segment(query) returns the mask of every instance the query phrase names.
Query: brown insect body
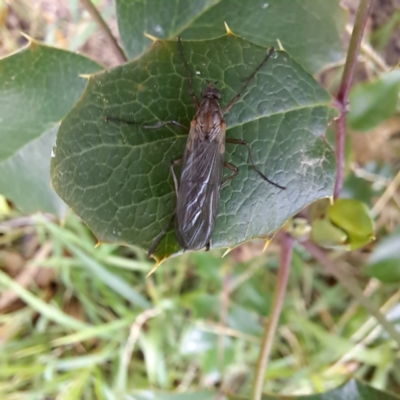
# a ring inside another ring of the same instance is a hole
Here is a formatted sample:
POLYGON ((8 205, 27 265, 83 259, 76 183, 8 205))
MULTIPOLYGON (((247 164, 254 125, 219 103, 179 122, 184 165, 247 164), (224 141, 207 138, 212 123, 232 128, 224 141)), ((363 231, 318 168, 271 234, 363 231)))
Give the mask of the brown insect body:
POLYGON ((180 245, 185 249, 194 250, 209 247, 210 239, 215 223, 219 201, 224 161, 226 126, 219 103, 220 94, 211 83, 202 93, 203 100, 192 121, 182 163, 182 169, 179 188, 177 194, 177 200, 175 226, 176 237, 180 245))
POLYGON ((249 77, 238 94, 231 99, 225 107, 221 110, 219 103, 221 95, 211 82, 201 93, 202 100, 200 104, 193 91, 192 78, 184 55, 180 38, 178 38, 178 46, 188 77, 190 94, 193 100, 197 110, 189 129, 179 122, 174 120, 159 122, 155 125, 142 125, 147 129, 156 129, 168 124, 173 124, 189 130, 183 158, 171 161, 170 168, 174 182, 177 199, 177 205, 169 222, 157 237, 149 250, 149 255, 153 254, 162 238, 166 233, 173 219, 175 219, 175 237, 184 250, 197 250, 203 248, 209 249, 211 236, 215 225, 221 188, 238 174, 238 168, 224 161, 225 143, 244 145, 247 147, 251 167, 267 182, 281 189, 285 188, 270 180, 256 167, 248 143, 240 139, 225 139, 226 125, 223 117, 238 100, 256 74, 268 60, 275 49, 271 48, 264 59, 249 77), (174 171, 174 165, 183 164, 179 183, 174 171), (228 168, 233 173, 222 182, 224 166, 228 168))

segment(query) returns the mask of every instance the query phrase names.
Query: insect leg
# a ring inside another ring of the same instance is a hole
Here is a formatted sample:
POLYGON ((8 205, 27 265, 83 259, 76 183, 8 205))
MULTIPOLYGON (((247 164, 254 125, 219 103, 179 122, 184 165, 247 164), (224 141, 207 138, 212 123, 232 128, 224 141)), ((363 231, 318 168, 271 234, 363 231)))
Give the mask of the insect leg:
MULTIPOLYGON (((155 250, 158 246, 163 236, 165 235, 169 228, 175 216, 175 210, 171 218, 168 223, 161 232, 156 238, 153 244, 149 250, 148 254, 149 258, 151 255, 155 250)), ((174 160, 170 162, 170 170, 171 172, 173 177, 176 194, 177 197, 178 195, 178 183, 176 175, 173 169, 173 167, 182 163, 182 158, 174 160)))
MULTIPOLYGON (((156 238, 148 253, 149 258, 152 254, 153 254, 155 250, 160 243, 162 238, 166 234, 174 219, 176 210, 175 209, 173 214, 171 218, 168 223, 158 236, 156 238)), ((182 164, 182 158, 177 158, 179 159, 174 160, 169 164, 169 168, 171 172, 174 179, 175 191, 177 198, 178 196, 178 179, 177 179, 175 174, 174 167, 176 165, 182 164)))
POLYGON ((256 68, 249 78, 246 81, 239 93, 232 98, 222 111, 222 114, 224 114, 229 111, 229 110, 239 99, 251 81, 252 81, 256 74, 264 65, 268 60, 273 53, 275 51, 273 47, 270 47, 268 51, 267 55, 260 65, 256 68))
POLYGON ((237 176, 239 169, 235 166, 227 162, 224 162, 224 166, 233 171, 233 174, 227 177, 224 182, 222 182, 221 188, 225 187, 235 176, 237 176))
POLYGON ((144 125, 142 126, 146 129, 157 129, 165 125, 170 124, 172 124, 181 127, 187 131, 189 131, 189 128, 182 124, 177 121, 173 120, 168 120, 170 121, 163 121, 165 122, 159 121, 154 125, 144 125))
POLYGON ((287 188, 285 187, 280 185, 268 179, 256 166, 254 162, 251 150, 249 145, 246 141, 238 139, 226 139, 226 143, 245 145, 247 148, 250 161, 253 168, 264 180, 273 185, 283 190, 287 188))
POLYGON ((189 128, 175 120, 171 120, 162 122, 163 121, 159 121, 154 125, 139 125, 138 123, 131 121, 123 120, 118 118, 110 117, 105 117, 104 119, 106 122, 111 121, 111 122, 124 123, 124 124, 140 126, 146 129, 156 129, 160 128, 165 125, 170 124, 176 125, 181 127, 187 131, 189 131, 189 128))
POLYGON ((175 216, 175 210, 166 226, 165 226, 161 232, 156 238, 154 242, 150 248, 148 252, 148 256, 150 257, 154 252, 158 246, 161 240, 168 230, 175 216))
POLYGON ((178 190, 179 188, 177 178, 173 168, 175 168, 173 167, 182 163, 182 158, 181 158, 179 159, 178 159, 171 161, 170 166, 170 170, 173 177, 176 194, 177 197, 178 195, 178 190))
POLYGON ((189 92, 195 105, 197 110, 199 108, 200 104, 193 90, 193 83, 189 68, 188 67, 187 61, 184 54, 183 49, 183 48, 180 37, 178 35, 178 48, 183 62, 188 76, 189 84, 189 92))

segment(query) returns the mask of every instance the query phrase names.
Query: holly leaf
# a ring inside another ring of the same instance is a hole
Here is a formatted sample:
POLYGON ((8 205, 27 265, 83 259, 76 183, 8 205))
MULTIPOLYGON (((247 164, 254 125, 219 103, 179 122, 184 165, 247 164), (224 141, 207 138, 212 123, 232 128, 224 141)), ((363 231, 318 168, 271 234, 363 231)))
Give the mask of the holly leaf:
POLYGON ((79 77, 79 74, 92 73, 102 68, 93 61, 79 55, 42 45, 34 41, 30 41, 29 45, 20 51, 0 61, 0 119, 1 123, 0 138, 0 192, 10 199, 20 208, 26 212, 42 211, 62 216, 66 209, 65 205, 50 187, 50 156, 60 121, 75 103, 85 86, 85 80, 79 77))
MULTIPOLYGON (((188 90, 188 78, 175 41, 158 41, 141 57, 127 64, 92 76, 82 97, 61 124, 51 170, 53 186, 62 199, 86 222, 101 242, 115 242, 134 245, 148 249, 170 219, 176 203, 173 180, 169 170, 169 162, 182 156, 188 131, 178 126, 165 125, 158 129, 145 129, 143 125, 155 125, 158 121, 176 120, 187 127, 196 111, 188 90)), ((289 218, 311 202, 332 195, 335 167, 333 153, 322 136, 329 121, 336 115, 329 94, 285 52, 279 50, 256 75, 241 98, 226 115, 227 137, 246 140, 251 147, 255 163, 270 179, 287 188, 282 190, 264 182, 250 166, 246 147, 226 144, 226 160, 239 167, 239 174, 221 192, 218 216, 212 238, 212 247, 233 247, 249 239, 266 236, 275 231, 289 218)), ((268 50, 232 35, 226 35, 215 40, 182 42, 194 81, 194 92, 199 94, 207 79, 217 82, 222 95, 221 104, 225 105, 240 89, 246 80, 266 56, 268 50)), ((159 259, 176 253, 179 249, 171 228, 155 253, 159 259)))
MULTIPOLYGON (((397 395, 376 389, 357 380, 352 379, 337 388, 322 393, 310 395, 292 396, 285 396, 285 400, 398 400, 400 399, 397 395)), ((262 400, 279 400, 283 398, 281 396, 268 395, 266 394, 262 396, 262 400)), ((234 396, 229 396, 229 400, 243 400, 249 397, 234 396)))
POLYGON ((315 73, 330 64, 339 62, 344 56, 341 35, 345 27, 346 15, 338 1, 314 0, 209 0, 177 0, 171 1, 147 0, 116 0, 116 7, 120 36, 126 50, 131 59, 140 56, 151 44, 151 40, 143 35, 144 32, 160 39, 175 39, 178 35, 187 40, 201 40, 219 37, 225 33, 224 21, 232 31, 241 37, 261 46, 277 45, 278 39, 286 51, 310 72, 315 73))
POLYGON ((347 118, 347 124, 351 129, 364 132, 372 129, 381 123, 385 121, 395 114, 397 109, 400 90, 400 69, 396 69, 387 73, 383 74, 377 79, 373 81, 359 84, 352 88, 349 95, 350 109, 347 118))

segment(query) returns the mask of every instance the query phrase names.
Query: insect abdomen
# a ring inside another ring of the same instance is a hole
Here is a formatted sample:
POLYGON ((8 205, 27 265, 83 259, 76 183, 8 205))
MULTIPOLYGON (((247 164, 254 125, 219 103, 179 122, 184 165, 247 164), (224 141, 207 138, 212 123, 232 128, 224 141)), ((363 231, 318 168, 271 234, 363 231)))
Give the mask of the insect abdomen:
POLYGON ((175 229, 176 237, 179 243, 184 249, 193 250, 201 249, 207 246, 210 241, 216 218, 219 199, 220 185, 214 184, 186 181, 181 183, 179 190, 180 196, 178 196, 176 220, 175 221, 175 229))

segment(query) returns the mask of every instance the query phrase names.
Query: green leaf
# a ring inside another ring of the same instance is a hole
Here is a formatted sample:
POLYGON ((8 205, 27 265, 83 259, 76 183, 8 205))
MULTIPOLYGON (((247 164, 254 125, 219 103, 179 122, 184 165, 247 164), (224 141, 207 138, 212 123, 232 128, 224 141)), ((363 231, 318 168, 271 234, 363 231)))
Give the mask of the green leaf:
MULTIPOLYGON (((285 400, 362 400, 396 400, 400 399, 396 395, 381 391, 358 381, 352 379, 343 385, 335 389, 323 393, 304 396, 284 396, 285 400)), ((282 400, 282 396, 263 395, 261 400, 282 400)), ((236 396, 228 396, 229 399, 234 400, 243 400, 248 398, 236 396)))
MULTIPOLYGON (((141 126, 174 119, 188 127, 195 112, 188 90, 187 75, 178 51, 176 41, 159 41, 142 57, 127 64, 95 75, 91 78, 82 97, 63 122, 58 133, 56 153, 52 161, 52 183, 58 194, 89 226, 101 242, 116 242, 135 245, 148 249, 170 218, 175 206, 175 193, 169 163, 182 155, 188 132, 180 127, 166 125, 159 129, 145 129, 141 126), (139 125, 108 121, 104 117, 119 118, 139 125)), ((284 52, 277 52, 257 74, 242 97, 226 116, 228 138, 245 139, 251 146, 256 165, 274 181, 286 186, 285 191, 263 182, 249 165, 247 150, 241 146, 226 144, 226 160, 241 168, 239 174, 221 192, 219 212, 212 238, 212 247, 233 247, 249 239, 265 236, 277 230, 288 218, 316 199, 332 195, 335 165, 331 149, 321 137, 336 111, 330 106, 331 98, 303 69, 284 52)), ((194 91, 199 94, 205 79, 218 80, 224 106, 239 90, 246 79, 265 57, 268 50, 231 35, 227 35, 214 40, 183 42, 185 54, 189 61, 192 75, 203 79, 194 79, 194 91)), ((165 257, 179 250, 171 229, 158 248, 157 257, 165 257)))
POLYGON ((335 248, 349 251, 359 248, 375 239, 373 221, 369 213, 369 209, 363 202, 353 199, 340 198, 331 206, 328 200, 322 200, 313 204, 310 208, 310 218, 312 221, 312 240, 316 243, 323 247, 330 248, 335 248))
POLYGON ((334 247, 343 246, 347 247, 346 245, 346 241, 348 237, 346 233, 342 230, 334 225, 332 223, 327 217, 322 219, 318 219, 313 222, 312 227, 311 236, 313 241, 319 245, 326 248, 330 248, 334 247))
POLYGON ((365 268, 365 273, 370 276, 374 277, 386 283, 396 283, 400 281, 400 228, 397 228, 392 234, 381 240, 372 253, 368 263, 365 268))
POLYGON ((328 217, 331 222, 345 232, 348 236, 347 243, 351 251, 361 247, 375 239, 374 229, 374 225, 367 206, 364 203, 354 199, 348 199, 342 198, 335 201, 333 205, 328 208, 328 217))
POLYGON ((377 80, 357 85, 352 88, 349 95, 350 110, 347 116, 347 123, 350 128, 359 131, 367 131, 372 129, 390 117, 396 112, 398 104, 400 88, 400 69, 397 69, 382 75, 377 80))
POLYGON ((311 230, 311 227, 308 220, 304 218, 303 218, 298 217, 288 220, 283 227, 283 229, 287 232, 294 238, 298 240, 300 239, 307 238, 311 230))
POLYGON ((375 197, 380 195, 383 190, 379 188, 375 188, 375 185, 363 178, 357 177, 352 171, 345 180, 340 196, 344 198, 352 198, 363 202, 370 207, 372 206, 372 201, 375 197))
POLYGON ((85 80, 79 77, 79 74, 90 73, 100 70, 100 66, 88 59, 79 55, 41 45, 32 40, 26 48, 0 61, 0 119, 1 123, 0 140, 0 192, 10 199, 20 208, 27 212, 44 211, 61 216, 65 210, 65 205, 50 187, 50 176, 49 171, 51 151, 60 121, 78 99, 85 86, 85 80))
POLYGON ((216 396, 216 392, 202 391, 196 392, 174 393, 163 393, 159 391, 154 392, 147 390, 142 392, 138 391, 133 393, 134 399, 137 400, 214 400, 216 396))
MULTIPOLYGON (((286 400, 365 400, 396 400, 400 399, 399 396, 378 390, 361 382, 355 380, 351 380, 343 385, 335 389, 322 393, 313 395, 285 396, 262 395, 262 400, 282 400, 283 398, 286 400)), ((212 394, 204 392, 196 394, 197 393, 168 394, 164 394, 160 392, 147 392, 143 397, 135 393, 135 398, 142 400, 151 400, 155 399, 162 400, 207 400, 212 398, 212 394)), ((232 400, 247 400, 250 398, 228 394, 228 398, 232 400)))
POLYGON ((134 58, 143 53, 151 44, 151 40, 143 36, 144 32, 160 39, 175 39, 179 35, 188 40, 211 39, 221 36, 226 32, 224 22, 228 24, 230 29, 239 36, 261 46, 277 45, 277 38, 281 42, 286 51, 308 70, 312 73, 319 71, 328 64, 340 61, 344 57, 341 36, 345 23, 345 14, 338 1, 310 0, 191 0, 162 1, 156 0, 116 0, 118 24, 122 42, 130 57, 134 58))
MULTIPOLYGON (((373 29, 371 33, 370 39, 374 49, 377 50, 382 51, 389 42, 393 33, 400 23, 400 9, 396 8, 385 19, 384 23, 381 24, 373 29)), ((396 57, 396 55, 391 55, 392 58, 396 57)), ((390 61, 388 65, 392 64, 390 61)))

